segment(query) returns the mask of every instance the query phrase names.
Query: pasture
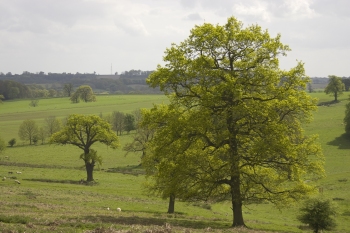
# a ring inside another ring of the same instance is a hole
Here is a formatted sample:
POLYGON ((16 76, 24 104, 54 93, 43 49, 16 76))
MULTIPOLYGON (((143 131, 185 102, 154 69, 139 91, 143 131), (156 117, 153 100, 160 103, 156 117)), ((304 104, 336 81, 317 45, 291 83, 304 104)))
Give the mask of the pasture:
MULTIPOLYGON (((97 97, 97 102, 73 104, 66 98, 41 99, 38 107, 29 107, 29 100, 7 101, 0 105, 0 136, 6 143, 13 138, 17 138, 17 144, 12 148, 8 147, 0 156, 0 177, 7 177, 5 181, 0 181, 0 231, 7 232, 118 232, 184 232, 264 232, 268 231, 281 232, 311 232, 302 228, 296 218, 299 202, 288 208, 280 210, 269 204, 251 205, 244 207, 244 216, 246 224, 255 230, 234 230, 230 228, 232 221, 232 213, 229 203, 186 203, 177 201, 175 205, 176 214, 166 214, 168 202, 146 192, 143 187, 145 180, 142 169, 138 167, 141 155, 129 153, 126 157, 122 147, 131 140, 133 133, 120 135, 121 148, 114 150, 98 144, 92 146, 103 158, 103 165, 95 168, 94 175, 97 184, 91 185, 80 184, 80 180, 86 178, 84 163, 78 158, 82 151, 72 146, 41 145, 29 146, 27 142, 21 142, 18 136, 19 125, 26 119, 34 119, 40 126, 44 124, 44 119, 49 116, 55 116, 62 119, 72 113, 104 115, 117 111, 129 113, 139 108, 150 108, 155 103, 168 102, 164 95, 107 95, 97 97), (17 185, 13 180, 18 180, 22 183, 17 185), (121 212, 115 211, 119 207, 121 212), (16 171, 23 172, 18 175, 16 171)), ((337 206, 338 214, 336 218, 338 226, 334 232, 350 232, 350 139, 344 136, 343 118, 348 97, 346 93, 340 97, 340 103, 329 104, 333 98, 322 93, 312 93, 323 104, 314 115, 314 121, 305 127, 306 134, 319 134, 319 140, 326 158, 325 166, 327 177, 315 183, 324 191, 320 194, 332 200, 337 206)))

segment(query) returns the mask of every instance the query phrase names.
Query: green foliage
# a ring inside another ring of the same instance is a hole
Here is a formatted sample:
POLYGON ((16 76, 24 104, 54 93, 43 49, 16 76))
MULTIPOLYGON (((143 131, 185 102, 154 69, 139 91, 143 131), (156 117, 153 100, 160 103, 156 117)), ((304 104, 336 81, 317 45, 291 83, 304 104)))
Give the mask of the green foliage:
POLYGON ((46 128, 47 134, 50 136, 54 133, 59 131, 61 127, 61 121, 54 116, 50 116, 46 118, 45 117, 46 128))
POLYGON ((18 135, 22 141, 29 141, 30 146, 31 145, 35 137, 37 137, 38 133, 38 127, 35 121, 33 120, 28 119, 23 121, 19 128, 18 135))
POLYGON ((13 138, 12 139, 8 141, 8 145, 11 147, 12 147, 16 144, 16 140, 17 139, 13 138))
POLYGON ((32 107, 37 107, 39 103, 39 100, 38 99, 35 99, 31 100, 29 105, 32 107))
POLYGON ((119 140, 116 134, 112 130, 110 124, 98 116, 94 115, 85 115, 73 114, 68 117, 67 122, 63 128, 58 132, 54 133, 50 138, 50 143, 55 143, 64 145, 68 144, 73 145, 83 150, 84 153, 79 157, 84 160, 87 172, 87 181, 93 181, 92 172, 96 162, 101 164, 102 158, 96 155, 98 153, 90 148, 94 143, 99 142, 106 145, 112 147, 110 148, 115 149, 119 147, 119 140))
POLYGON ((118 111, 114 111, 112 114, 112 124, 113 128, 117 133, 117 135, 122 135, 122 133, 125 127, 125 114, 122 112, 118 111))
POLYGON ((85 102, 94 102, 96 101, 96 97, 93 93, 93 91, 91 87, 87 85, 82 85, 75 91, 71 97, 71 101, 74 103, 78 103, 80 99, 85 102))
POLYGON ((329 94, 335 97, 334 101, 338 101, 338 96, 342 94, 345 89, 345 87, 344 83, 343 83, 341 78, 334 75, 329 75, 329 82, 324 91, 325 91, 326 94, 329 94))
POLYGON ((134 115, 130 114, 126 113, 128 114, 125 114, 124 123, 124 130, 128 133, 133 130, 135 130, 135 120, 134 115))
POLYGON ((0 95, 0 103, 2 103, 2 101, 4 98, 4 96, 2 95, 0 95))
POLYGON ((190 37, 178 45, 174 44, 166 50, 164 58, 165 66, 158 66, 156 71, 151 74, 146 81, 153 87, 159 87, 169 98, 170 102, 169 106, 156 106, 149 111, 145 111, 142 125, 155 130, 155 136, 147 145, 147 155, 143 160, 148 174, 155 179, 153 185, 164 197, 173 194, 183 200, 203 199, 208 200, 231 200, 233 214, 233 226, 244 226, 242 205, 254 202, 269 201, 279 206, 284 206, 289 203, 315 191, 315 187, 303 181, 309 177, 316 179, 324 177, 323 156, 316 136, 304 135, 302 126, 311 121, 312 113, 316 108, 317 101, 309 96, 305 91, 309 79, 305 74, 304 65, 300 62, 289 71, 279 69, 279 55, 285 55, 290 48, 280 42, 280 34, 275 38, 270 37, 269 33, 257 25, 244 28, 241 22, 232 17, 223 26, 206 23, 191 30, 190 37))
POLYGON ((1 153, 6 149, 6 145, 4 140, 1 138, 0 139, 0 153, 1 153))
POLYGON ((336 211, 329 200, 324 200, 315 198, 306 200, 302 208, 300 208, 300 215, 297 217, 299 221, 305 224, 308 224, 311 229, 316 233, 320 232, 324 230, 333 230, 336 226, 336 221, 331 217, 336 215, 336 211))
POLYGON ((73 84, 71 83, 65 83, 63 89, 65 94, 69 97, 71 97, 71 95, 74 91, 73 84))
MULTIPOLYGON (((345 132, 348 134, 350 134, 350 102, 348 102, 345 107, 346 107, 345 112, 344 122, 345 126, 345 132)), ((349 99, 350 101, 350 96, 349 99)))

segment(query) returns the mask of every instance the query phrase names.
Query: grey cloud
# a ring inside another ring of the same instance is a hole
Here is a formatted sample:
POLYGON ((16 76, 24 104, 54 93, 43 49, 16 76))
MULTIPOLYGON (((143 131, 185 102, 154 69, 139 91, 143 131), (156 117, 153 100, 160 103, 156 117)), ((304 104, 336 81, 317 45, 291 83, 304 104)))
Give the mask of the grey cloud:
POLYGON ((114 20, 116 27, 120 29, 126 33, 132 36, 145 36, 149 34, 146 28, 140 19, 131 16, 123 15, 119 15, 114 20))
POLYGON ((104 10, 104 4, 94 2, 79 0, 75 1, 63 0, 58 1, 50 0, 43 1, 41 0, 33 0, 29 1, 21 0, 15 1, 1 1, 0 6, 2 10, 1 16, 0 30, 21 31, 28 31, 36 33, 43 33, 48 31, 54 25, 60 25, 66 27, 71 27, 81 20, 88 18, 98 18, 99 16, 103 16, 104 10))
POLYGON ((201 16, 197 13, 195 13, 187 15, 184 19, 187 20, 194 21, 203 20, 201 16))

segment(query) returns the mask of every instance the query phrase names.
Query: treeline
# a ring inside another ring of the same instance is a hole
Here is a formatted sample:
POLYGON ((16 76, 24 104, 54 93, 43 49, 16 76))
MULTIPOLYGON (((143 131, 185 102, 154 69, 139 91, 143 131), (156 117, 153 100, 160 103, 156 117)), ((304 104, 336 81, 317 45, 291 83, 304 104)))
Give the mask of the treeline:
MULTIPOLYGON (((28 142, 30 145, 39 143, 44 144, 47 138, 51 137, 55 133, 61 130, 61 129, 66 123, 68 118, 59 119, 54 116, 50 116, 44 119, 44 125, 39 126, 35 120, 28 119, 23 121, 19 127, 18 134, 19 138, 24 142, 28 142)), ((100 112, 100 118, 105 120, 110 124, 112 129, 116 132, 117 135, 121 135, 126 132, 127 134, 131 131, 136 130, 141 117, 141 113, 139 108, 131 113, 124 113, 119 111, 115 111, 111 114, 104 115, 100 112)), ((17 142, 17 138, 13 138, 8 141, 8 146, 13 147, 17 142)))
POLYGON ((151 88, 146 84, 146 79, 152 71, 131 70, 123 72, 121 75, 107 75, 107 77, 101 76, 94 73, 78 73, 74 74, 70 73, 51 73, 45 74, 44 72, 32 73, 26 71, 19 75, 14 75, 10 72, 5 74, 0 71, 0 95, 3 94, 6 100, 18 98, 30 98, 53 97, 57 97, 64 96, 64 85, 68 83, 72 85, 74 89, 80 87, 78 86, 86 85, 90 86, 94 91, 96 93, 123 94, 137 93, 150 94, 159 93, 159 90, 151 88))

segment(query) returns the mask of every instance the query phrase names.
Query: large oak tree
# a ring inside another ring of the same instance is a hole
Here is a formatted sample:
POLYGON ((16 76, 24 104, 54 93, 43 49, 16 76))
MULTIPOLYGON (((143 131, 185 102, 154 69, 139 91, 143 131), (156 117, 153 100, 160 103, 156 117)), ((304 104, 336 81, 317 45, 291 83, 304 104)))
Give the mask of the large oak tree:
POLYGON ((152 87, 158 87, 170 98, 170 104, 165 107, 156 106, 148 112, 144 113, 143 124, 156 130, 147 146, 148 150, 143 162, 149 175, 153 176, 155 186, 165 195, 174 195, 184 200, 198 199, 216 201, 230 199, 233 216, 232 226, 245 226, 241 206, 254 202, 269 201, 277 205, 298 199, 317 190, 310 183, 306 183, 304 179, 317 179, 323 176, 323 155, 314 135, 304 135, 302 126, 310 121, 317 101, 309 96, 305 91, 309 79, 305 74, 303 63, 299 62, 291 70, 280 70, 279 65, 279 56, 284 55, 290 48, 280 42, 280 34, 274 38, 256 24, 244 28, 241 22, 231 17, 224 26, 206 23, 192 29, 189 37, 178 45, 174 44, 165 51, 164 66, 158 66, 156 71, 151 74, 147 81, 152 87))
POLYGON ((65 125, 60 131, 53 134, 50 138, 50 143, 55 143, 64 145, 67 144, 73 145, 83 150, 83 152, 79 157, 84 161, 86 169, 88 182, 93 181, 93 170, 96 163, 102 163, 102 158, 98 156, 96 151, 90 148, 94 143, 99 142, 111 147, 113 149, 119 148, 119 140, 117 136, 111 128, 110 124, 98 116, 92 115, 85 115, 73 114, 69 116, 65 125))

